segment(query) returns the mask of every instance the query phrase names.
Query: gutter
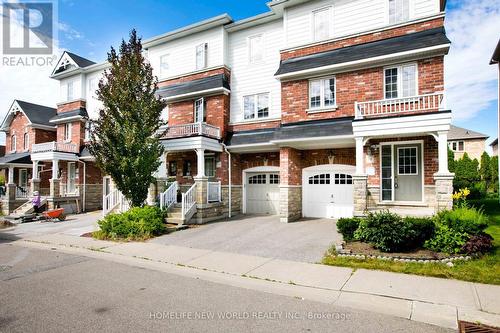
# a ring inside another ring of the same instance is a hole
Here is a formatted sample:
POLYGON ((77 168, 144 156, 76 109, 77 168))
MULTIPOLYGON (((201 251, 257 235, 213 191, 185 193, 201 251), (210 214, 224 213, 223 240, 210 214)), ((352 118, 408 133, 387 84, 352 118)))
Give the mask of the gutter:
POLYGON ((232 214, 232 181, 231 164, 232 166, 231 159, 231 154, 224 143, 221 143, 221 144, 228 155, 229 159, 228 160, 229 167, 228 170, 228 175, 229 179, 228 184, 229 185, 228 192, 228 207, 229 211, 228 213, 228 217, 231 218, 232 214))

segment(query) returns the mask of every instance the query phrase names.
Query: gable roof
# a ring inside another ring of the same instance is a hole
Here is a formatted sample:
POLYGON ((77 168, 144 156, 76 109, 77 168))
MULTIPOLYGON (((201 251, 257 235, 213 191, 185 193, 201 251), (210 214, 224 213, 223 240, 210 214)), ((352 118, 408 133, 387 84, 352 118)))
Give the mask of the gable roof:
POLYGON ((498 138, 497 138, 491 142, 490 145, 491 146, 493 147, 494 146, 498 145, 498 138))
POLYGON ((66 52, 75 62, 79 67, 83 68, 87 67, 96 63, 88 59, 82 57, 71 52, 67 51, 66 52))
POLYGON ((80 69, 88 67, 96 64, 96 63, 88 59, 82 57, 73 53, 66 51, 64 51, 53 70, 52 75, 53 76, 57 74, 63 73, 69 69, 80 69))
POLYGON ((448 140, 455 140, 462 139, 460 140, 475 139, 486 139, 490 136, 478 132, 463 128, 456 126, 452 125, 450 126, 450 130, 448 133, 448 140))
POLYGON ((498 43, 495 49, 490 62, 490 65, 494 64, 498 64, 500 61, 500 38, 498 42, 498 43))
POLYGON ((20 111, 25 115, 31 125, 37 125, 42 126, 53 127, 55 126, 48 121, 57 114, 56 109, 49 107, 24 101, 18 100, 14 100, 8 112, 3 121, 1 126, 1 130, 6 131, 9 127, 12 120, 14 116, 15 112, 20 111))

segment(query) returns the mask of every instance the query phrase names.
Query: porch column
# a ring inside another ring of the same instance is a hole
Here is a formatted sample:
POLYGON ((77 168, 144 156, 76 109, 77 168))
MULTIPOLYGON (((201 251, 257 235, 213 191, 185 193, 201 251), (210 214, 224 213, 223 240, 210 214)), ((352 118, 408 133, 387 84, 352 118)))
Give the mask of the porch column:
POLYGON ((53 197, 59 197, 60 193, 60 181, 58 178, 59 168, 58 164, 60 160, 54 159, 52 162, 52 177, 50 180, 50 196, 53 197))
MULTIPOLYGON (((14 167, 9 167, 8 172, 8 183, 6 186, 6 198, 7 196, 9 202, 14 202, 16 197, 16 185, 14 181, 14 167)), ((10 214, 12 208, 8 207, 7 212, 8 210, 8 214, 10 214)))
POLYGON ((9 167, 8 176, 8 184, 14 184, 14 167, 9 167))
POLYGON ((448 165, 448 152, 447 131, 438 132, 438 171, 438 172, 434 174, 436 211, 453 208, 453 184, 454 174, 449 172, 448 165))
POLYGON ((359 175, 365 175, 364 162, 363 140, 364 139, 363 137, 357 137, 355 138, 356 144, 356 174, 359 175))
POLYGON ((439 163, 438 170, 438 174, 449 174, 448 163, 448 146, 447 133, 448 132, 444 131, 442 132, 438 132, 438 157, 439 163))
POLYGON ((37 161, 33 161, 32 179, 39 179, 38 166, 39 162, 37 161))
POLYGON ((205 166, 204 149, 196 149, 197 159, 197 176, 195 177, 199 178, 206 177, 205 174, 205 166))
POLYGON ((38 170, 38 161, 33 161, 33 167, 31 183, 31 193, 33 193, 36 191, 40 191, 40 182, 38 170))

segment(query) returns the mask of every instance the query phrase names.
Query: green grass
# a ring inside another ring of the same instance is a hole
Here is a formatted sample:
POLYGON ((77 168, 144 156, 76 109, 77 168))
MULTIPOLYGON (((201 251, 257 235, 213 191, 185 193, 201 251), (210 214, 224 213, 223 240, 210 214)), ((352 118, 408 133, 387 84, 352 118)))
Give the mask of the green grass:
POLYGON ((323 264, 337 266, 381 270, 409 274, 429 276, 462 280, 481 283, 500 285, 500 205, 497 198, 492 199, 487 199, 470 201, 471 205, 478 207, 483 207, 485 213, 489 215, 490 219, 489 226, 486 230, 494 239, 494 248, 491 253, 480 258, 468 261, 460 261, 454 262, 454 267, 449 267, 444 264, 440 264, 404 263, 373 259, 366 259, 364 260, 326 255, 323 260, 323 264))

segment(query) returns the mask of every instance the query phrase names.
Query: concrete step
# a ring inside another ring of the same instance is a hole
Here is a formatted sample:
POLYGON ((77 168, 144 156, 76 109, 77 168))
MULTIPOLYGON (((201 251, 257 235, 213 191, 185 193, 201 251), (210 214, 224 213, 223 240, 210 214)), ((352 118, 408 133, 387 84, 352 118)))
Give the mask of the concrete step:
POLYGON ((167 223, 182 225, 184 224, 184 221, 180 218, 167 218, 167 223))
POLYGON ((182 216, 183 215, 179 212, 173 213, 169 212, 167 215, 167 218, 175 218, 180 219, 182 216))

